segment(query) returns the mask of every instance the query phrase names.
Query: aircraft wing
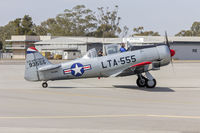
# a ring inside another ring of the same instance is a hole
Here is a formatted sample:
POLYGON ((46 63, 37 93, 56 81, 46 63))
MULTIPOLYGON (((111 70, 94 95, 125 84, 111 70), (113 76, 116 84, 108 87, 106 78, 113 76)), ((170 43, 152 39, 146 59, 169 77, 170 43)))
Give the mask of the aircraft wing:
POLYGON ((51 65, 46 65, 42 67, 41 67, 37 70, 41 72, 42 71, 46 71, 56 69, 62 66, 60 65, 62 64, 57 64, 53 65, 55 64, 49 64, 51 65))
POLYGON ((114 74, 110 75, 110 77, 116 77, 121 74, 124 70, 120 71, 114 74))
POLYGON ((131 66, 127 69, 121 71, 115 74, 111 75, 111 77, 126 76, 133 75, 139 73, 144 72, 144 69, 146 65, 149 65, 153 63, 151 62, 141 62, 143 63, 139 63, 135 65, 131 66))

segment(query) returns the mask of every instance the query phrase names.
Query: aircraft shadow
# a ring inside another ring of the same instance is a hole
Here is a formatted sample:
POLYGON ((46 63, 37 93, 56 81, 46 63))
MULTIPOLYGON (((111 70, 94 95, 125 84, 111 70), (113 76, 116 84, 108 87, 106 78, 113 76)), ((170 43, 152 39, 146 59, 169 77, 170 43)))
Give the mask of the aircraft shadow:
POLYGON ((56 86, 52 86, 47 88, 56 89, 73 89, 77 87, 60 87, 56 86))
POLYGON ((170 87, 173 88, 200 88, 200 87, 187 87, 183 86, 185 87, 170 87))
POLYGON ((65 86, 62 87, 52 86, 47 88, 56 89, 70 89, 83 88, 114 88, 112 87, 63 87, 65 86))
MULTIPOLYGON (((104 88, 112 88, 114 87, 117 88, 129 89, 138 90, 152 92, 175 92, 174 90, 167 87, 163 87, 149 88, 139 88, 138 86, 132 85, 113 85, 113 87, 107 87, 104 88)), ((103 88, 105 87, 67 87, 63 86, 63 87, 56 86, 52 86, 47 88, 54 89, 69 89, 84 88, 103 88)))
POLYGON ((167 87, 163 87, 149 88, 139 88, 138 86, 130 85, 113 85, 113 87, 118 88, 128 89, 139 90, 151 92, 176 92, 174 90, 167 87))

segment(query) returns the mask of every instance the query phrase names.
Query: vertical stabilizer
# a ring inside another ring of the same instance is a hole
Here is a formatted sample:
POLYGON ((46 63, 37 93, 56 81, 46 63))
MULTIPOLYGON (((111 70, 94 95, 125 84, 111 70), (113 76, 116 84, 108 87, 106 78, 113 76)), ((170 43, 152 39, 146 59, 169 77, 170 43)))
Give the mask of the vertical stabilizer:
POLYGON ((51 64, 45 57, 41 55, 35 47, 31 47, 27 49, 26 61, 25 68, 25 74, 24 78, 29 81, 40 81, 40 79, 38 71, 39 68, 45 65, 51 64))

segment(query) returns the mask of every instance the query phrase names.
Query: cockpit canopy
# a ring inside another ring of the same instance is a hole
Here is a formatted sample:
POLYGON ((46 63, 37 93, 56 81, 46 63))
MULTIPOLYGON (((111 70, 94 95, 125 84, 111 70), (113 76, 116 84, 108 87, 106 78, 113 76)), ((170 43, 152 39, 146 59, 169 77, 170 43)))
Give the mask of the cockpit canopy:
POLYGON ((115 54, 120 52, 119 49, 120 49, 120 45, 118 44, 110 44, 108 45, 103 46, 105 47, 105 49, 106 55, 115 54))
MULTIPOLYGON (((113 54, 120 53, 120 49, 119 51, 120 47, 120 45, 118 44, 110 44, 108 45, 104 45, 104 56, 110 55, 113 54)), ((82 57, 86 59, 92 58, 94 58, 98 57, 97 51, 94 47, 93 49, 91 49, 82 57)))
POLYGON ((96 58, 97 56, 97 52, 95 48, 91 49, 82 57, 86 59, 92 58, 96 58))

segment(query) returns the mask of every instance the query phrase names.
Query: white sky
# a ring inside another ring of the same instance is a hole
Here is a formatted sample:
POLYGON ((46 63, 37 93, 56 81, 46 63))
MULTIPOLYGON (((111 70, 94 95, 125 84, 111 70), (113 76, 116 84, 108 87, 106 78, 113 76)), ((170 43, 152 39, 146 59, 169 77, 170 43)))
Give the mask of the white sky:
POLYGON ((128 26, 131 34, 133 27, 144 26, 145 30, 150 30, 157 31, 163 35, 165 30, 168 30, 169 35, 173 35, 177 33, 183 29, 189 29, 194 21, 200 21, 200 0, 0 0, 0 27, 6 24, 10 21, 16 19, 14 18, 22 17, 26 14, 30 15, 33 19, 34 23, 39 24, 47 19, 47 18, 54 17, 58 14, 63 12, 66 9, 70 9, 75 6, 79 4, 83 4, 90 9, 95 10, 99 7, 105 7, 107 6, 112 8, 116 5, 120 6, 119 7, 119 15, 122 19, 121 23, 128 26))

